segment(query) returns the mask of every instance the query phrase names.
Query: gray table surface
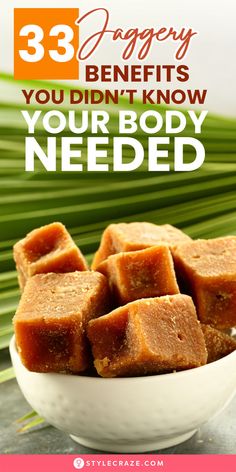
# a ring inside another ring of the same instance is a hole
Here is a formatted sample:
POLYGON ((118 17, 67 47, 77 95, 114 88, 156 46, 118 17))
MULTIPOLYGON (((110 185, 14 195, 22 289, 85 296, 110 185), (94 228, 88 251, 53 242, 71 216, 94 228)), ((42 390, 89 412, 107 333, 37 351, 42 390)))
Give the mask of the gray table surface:
MULTIPOLYGON (((99 453, 101 452, 86 448, 76 443, 67 435, 51 426, 38 427, 33 431, 26 433, 17 433, 18 426, 15 420, 29 412, 31 408, 27 403, 19 389, 16 380, 11 380, 0 385, 0 454, 74 454, 99 453)), ((154 453, 172 454, 236 454, 236 395, 229 406, 219 415, 214 419, 203 425, 193 437, 180 445, 158 451, 154 451, 154 453)), ((10 366, 10 361, 8 350, 0 351, 0 370, 10 366)))

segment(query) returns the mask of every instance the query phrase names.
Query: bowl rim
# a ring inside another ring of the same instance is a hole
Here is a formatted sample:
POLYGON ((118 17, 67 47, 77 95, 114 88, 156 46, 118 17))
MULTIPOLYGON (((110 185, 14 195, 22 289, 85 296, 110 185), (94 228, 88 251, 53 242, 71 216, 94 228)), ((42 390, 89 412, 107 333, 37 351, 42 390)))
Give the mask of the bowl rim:
POLYGON ((178 377, 178 378, 186 376, 195 372, 201 372, 214 369, 223 365, 230 360, 231 361, 235 358, 236 362, 236 350, 216 361, 201 366, 175 372, 171 372, 164 374, 148 375, 144 376, 122 377, 114 377, 110 378, 98 377, 93 377, 88 375, 70 374, 64 374, 57 372, 34 372, 27 369, 23 364, 19 355, 16 344, 15 335, 13 335, 10 341, 9 346, 9 350, 12 358, 16 358, 23 368, 27 370, 27 372, 31 373, 35 375, 47 375, 54 376, 65 379, 65 376, 69 378, 78 378, 82 381, 106 382, 109 380, 115 382, 134 382, 138 380, 147 381, 151 379, 172 379, 178 377))
MULTIPOLYGON (((207 370, 211 370, 221 366, 225 364, 230 360, 236 360, 236 350, 229 354, 223 357, 216 361, 197 367, 180 371, 172 372, 169 373, 143 376, 123 377, 107 378, 74 374, 66 374, 53 372, 43 373, 38 372, 30 371, 24 366, 22 362, 16 346, 15 333, 11 338, 9 345, 9 349, 11 357, 17 359, 17 361, 28 373, 36 375, 47 376, 61 378, 65 379, 65 377, 77 379, 78 378, 82 381, 90 381, 103 383, 108 381, 112 381, 117 383, 126 382, 137 382, 137 380, 145 382, 155 379, 155 380, 160 379, 174 379, 186 376, 195 372, 202 372, 207 370)), ((16 365, 12 362, 14 369, 16 365)))

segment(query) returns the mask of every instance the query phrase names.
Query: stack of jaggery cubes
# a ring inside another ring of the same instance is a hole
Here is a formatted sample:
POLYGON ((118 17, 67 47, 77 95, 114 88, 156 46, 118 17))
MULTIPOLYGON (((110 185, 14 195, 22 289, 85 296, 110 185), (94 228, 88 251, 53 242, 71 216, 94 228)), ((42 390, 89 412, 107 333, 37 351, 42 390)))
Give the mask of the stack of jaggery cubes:
POLYGON ((103 233, 100 246, 95 256, 90 271, 82 254, 63 225, 59 223, 53 223, 34 230, 14 246, 14 254, 22 295, 14 320, 17 348, 23 363, 29 370, 37 372, 56 372, 75 373, 90 372, 93 362, 98 374, 103 377, 135 376, 165 373, 197 367, 219 359, 236 349, 236 340, 224 331, 236 326, 236 237, 230 237, 194 241, 180 230, 170 225, 159 225, 143 222, 111 224, 103 233))

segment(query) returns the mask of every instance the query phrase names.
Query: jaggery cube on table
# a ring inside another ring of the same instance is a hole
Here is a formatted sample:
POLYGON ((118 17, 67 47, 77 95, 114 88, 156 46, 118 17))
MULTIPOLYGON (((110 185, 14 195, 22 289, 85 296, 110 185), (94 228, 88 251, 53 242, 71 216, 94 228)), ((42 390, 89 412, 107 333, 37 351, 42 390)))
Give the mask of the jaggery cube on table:
POLYGON ((178 280, 185 291, 192 295, 197 308, 198 316, 202 323, 208 324, 220 329, 225 329, 236 326, 236 237, 231 236, 227 237, 205 240, 198 240, 183 244, 174 249, 173 253, 176 271, 178 280))
POLYGON ((179 290, 175 275, 172 257, 168 246, 155 246, 143 250, 128 252, 123 252, 110 256, 98 266, 97 270, 102 273, 108 278, 113 295, 117 303, 122 305, 135 300, 143 298, 179 293, 179 290))
POLYGON ((91 364, 91 358, 85 331, 88 321, 109 311, 109 290, 106 278, 100 273, 86 271, 61 274, 52 273, 35 275, 28 279, 17 310, 13 320, 17 346, 22 362, 29 370, 37 372, 72 372, 76 373, 84 371, 91 364))
POLYGON ((171 248, 177 244, 191 240, 188 236, 178 229, 168 224, 159 226, 146 222, 133 222, 131 223, 121 223, 109 225, 105 230, 102 236, 100 246, 94 257, 92 264, 92 269, 96 270, 99 264, 109 256, 121 252, 133 251, 143 249, 163 243, 167 244, 171 248))
POLYGON ((196 313, 194 305, 191 298, 185 295, 179 294, 175 295, 137 300, 117 309, 106 315, 90 321, 87 330, 95 361, 94 364, 99 375, 105 377, 134 376, 169 372, 197 367, 205 364, 207 359, 207 353, 203 334, 196 313))
POLYGON ((23 289, 28 278, 35 274, 53 272, 60 273, 87 270, 88 268, 86 261, 81 252, 62 223, 55 222, 36 229, 30 232, 26 237, 15 244, 13 252, 17 270, 20 287, 23 289))

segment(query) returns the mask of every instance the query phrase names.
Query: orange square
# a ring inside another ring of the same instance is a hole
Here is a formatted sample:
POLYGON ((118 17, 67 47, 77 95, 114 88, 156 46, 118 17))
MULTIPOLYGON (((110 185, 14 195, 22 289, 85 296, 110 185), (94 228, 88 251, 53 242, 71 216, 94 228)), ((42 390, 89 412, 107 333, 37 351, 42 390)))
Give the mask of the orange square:
POLYGON ((79 78, 79 65, 76 57, 79 44, 79 30, 75 22, 78 18, 80 11, 76 8, 16 8, 14 11, 14 79, 65 79, 70 80, 79 78))

